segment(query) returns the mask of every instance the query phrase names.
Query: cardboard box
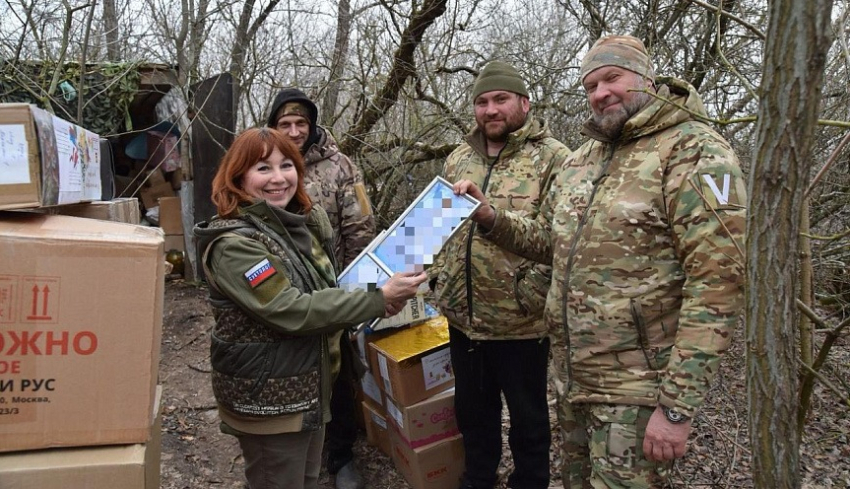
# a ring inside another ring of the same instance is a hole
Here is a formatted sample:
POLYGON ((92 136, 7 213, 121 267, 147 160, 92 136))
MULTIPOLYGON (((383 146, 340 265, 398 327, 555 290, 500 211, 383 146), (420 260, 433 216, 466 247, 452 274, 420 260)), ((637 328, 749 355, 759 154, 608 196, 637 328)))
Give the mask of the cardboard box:
POLYGON ((0 168, 0 209, 13 209, 63 204, 102 199, 100 152, 100 136, 68 122, 32 105, 26 104, 0 104, 0 168))
POLYGON ((180 197, 175 196, 171 197, 159 197, 159 227, 161 227, 166 235, 180 235, 184 234, 182 222, 182 210, 180 197))
MULTIPOLYGON (((147 210, 157 206, 160 199, 167 197, 173 197, 175 194, 169 182, 163 180, 163 182, 144 187, 139 192, 139 196, 144 207, 147 210)), ((159 173, 156 170, 154 174, 159 173)))
POLYGON ((39 208, 35 211, 58 215, 62 215, 80 217, 139 225, 140 221, 140 212, 138 199, 134 198, 117 198, 109 201, 97 201, 39 208))
POLYGON ((363 396, 364 401, 369 403, 379 412, 384 416, 386 413, 386 409, 383 397, 384 397, 376 380, 372 372, 367 371, 361 379, 360 386, 363 396))
POLYGON ((177 235, 165 235, 164 240, 164 250, 167 251, 172 250, 185 251, 185 238, 183 234, 179 234, 177 235))
POLYGON ((122 445, 98 447, 37 450, 0 455, 0 487, 7 489, 160 489, 161 431, 161 386, 157 391, 156 414, 153 419, 150 440, 147 444, 122 445))
POLYGON ((459 434, 454 407, 454 388, 443 392, 407 407, 397 405, 390 399, 386 399, 386 407, 387 417, 397 430, 401 441, 405 443, 412 448, 418 448, 459 434))
POLYGON ((388 337, 397 331, 392 329, 376 332, 366 329, 361 330, 355 335, 353 340, 360 360, 367 369, 371 369, 374 364, 373 358, 377 355, 369 345, 380 339, 388 337))
POLYGON ((0 323, 0 452, 54 447, 146 443, 149 434, 160 352, 164 284, 163 236, 160 229, 90 219, 19 212, 0 212, 0 323))
POLYGON ((389 429, 392 448, 392 457, 396 467, 406 479, 413 489, 455 489, 459 487, 465 466, 462 436, 458 435, 435 443, 418 448, 411 448, 401 440, 394 429, 389 429))
POLYGON ((402 406, 409 406, 454 386, 454 380, 448 344, 448 326, 445 317, 440 317, 403 329, 369 344, 374 351, 372 369, 383 392, 402 406))
POLYGON ((362 363, 368 369, 360 380, 358 385, 363 394, 365 400, 371 403, 382 415, 386 415, 383 398, 383 394, 378 384, 378 380, 375 374, 372 370, 373 365, 377 365, 377 353, 369 345, 373 342, 391 335, 396 330, 388 330, 377 332, 370 332, 362 329, 354 338, 355 348, 362 363))
POLYGON ((378 411, 369 402, 363 402, 362 406, 365 422, 366 439, 369 444, 376 447, 382 452, 388 456, 392 456, 392 451, 388 426, 386 416, 378 411))

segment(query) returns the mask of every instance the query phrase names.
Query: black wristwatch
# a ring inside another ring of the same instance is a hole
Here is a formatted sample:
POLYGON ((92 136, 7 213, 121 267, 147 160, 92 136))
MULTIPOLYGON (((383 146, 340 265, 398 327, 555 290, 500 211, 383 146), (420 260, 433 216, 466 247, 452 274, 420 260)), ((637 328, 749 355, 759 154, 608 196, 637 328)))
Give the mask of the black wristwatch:
POLYGON ((689 421, 690 419, 689 417, 674 408, 669 408, 665 406, 662 406, 662 410, 667 420, 671 423, 676 424, 680 424, 689 421))

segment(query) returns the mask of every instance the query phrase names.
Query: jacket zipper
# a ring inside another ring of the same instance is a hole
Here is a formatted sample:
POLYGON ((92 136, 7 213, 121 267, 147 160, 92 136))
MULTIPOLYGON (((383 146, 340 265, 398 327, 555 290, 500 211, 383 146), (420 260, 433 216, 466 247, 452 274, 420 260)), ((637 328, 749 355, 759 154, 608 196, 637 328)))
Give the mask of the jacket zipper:
MULTIPOLYGON (((470 329, 473 329, 473 300, 471 274, 472 269, 471 262, 472 246, 475 232, 477 227, 475 222, 472 222, 470 228, 466 246, 465 275, 466 279, 465 284, 467 296, 467 303, 470 329)), ((504 149, 504 146, 496 156, 489 166, 480 190, 485 195, 494 166, 498 161, 501 154, 504 149)))
POLYGON ((593 182, 593 188, 587 202, 586 208, 579 222, 570 247, 562 290, 562 318, 566 347, 566 362, 568 383, 566 390, 567 396, 572 389, 573 382, 572 367, 572 359, 571 342, 568 323, 568 297, 571 271, 578 242, 580 240, 583 229, 587 222, 589 217, 591 208, 597 192, 602 182, 607 175, 607 169, 613 157, 616 145, 612 144, 606 159, 601 168, 600 173, 593 182))

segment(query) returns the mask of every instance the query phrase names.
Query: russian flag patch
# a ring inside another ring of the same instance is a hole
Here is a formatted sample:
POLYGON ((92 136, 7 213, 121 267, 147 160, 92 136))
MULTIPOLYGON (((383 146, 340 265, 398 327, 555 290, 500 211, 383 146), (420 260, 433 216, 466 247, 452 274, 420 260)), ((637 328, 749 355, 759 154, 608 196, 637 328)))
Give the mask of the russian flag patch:
POLYGON ((254 266, 244 274, 245 277, 253 289, 276 273, 276 269, 272 265, 268 259, 266 258, 254 266))

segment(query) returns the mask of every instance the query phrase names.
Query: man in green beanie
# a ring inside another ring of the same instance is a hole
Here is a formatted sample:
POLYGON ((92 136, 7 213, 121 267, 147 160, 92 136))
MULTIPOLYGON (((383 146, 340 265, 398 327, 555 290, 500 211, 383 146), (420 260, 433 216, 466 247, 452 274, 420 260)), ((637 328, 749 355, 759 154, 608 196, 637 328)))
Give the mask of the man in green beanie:
MULTIPOLYGON (((563 352, 553 351, 562 383, 558 391, 558 416, 563 442, 563 484, 570 488, 666 488, 673 461, 684 455, 692 421, 702 404, 730 342, 743 305, 746 185, 738 159, 727 142, 702 120, 707 114, 696 90, 687 82, 670 77, 656 77, 643 42, 631 36, 606 36, 595 42, 582 61, 580 75, 592 112, 581 132, 591 139, 572 154, 551 187, 537 220, 531 224, 485 209, 472 217, 494 243, 552 265, 553 280, 546 305, 546 323, 563 331, 566 344, 563 352)), ((484 199, 490 198, 469 184, 455 190, 484 199)))
MULTIPOLYGON (((428 274, 438 305, 450 324, 450 350, 455 378, 455 410, 459 429, 463 436, 466 465, 461 487, 465 489, 492 489, 497 481, 497 470, 502 454, 502 394, 506 400, 510 415, 509 443, 515 467, 507 482, 512 489, 546 489, 549 482, 550 430, 547 399, 548 332, 542 314, 550 279, 550 267, 535 263, 495 245, 474 225, 463 228, 443 249, 428 274)), ((447 159, 442 174, 451 182, 474 181, 497 210, 521 221, 532 221, 538 214, 542 196, 569 154, 568 148, 553 138, 545 122, 530 115, 529 94, 522 78, 514 67, 501 61, 493 61, 485 66, 474 83, 472 93, 476 127, 447 159)))

